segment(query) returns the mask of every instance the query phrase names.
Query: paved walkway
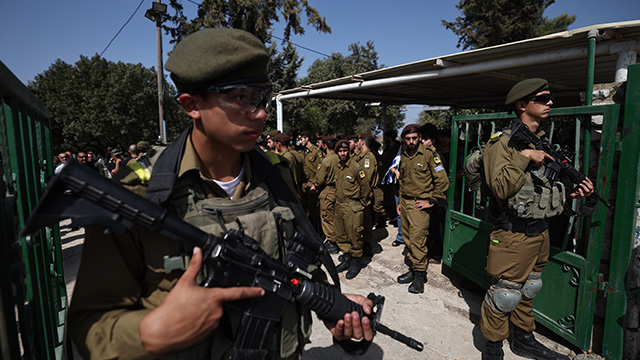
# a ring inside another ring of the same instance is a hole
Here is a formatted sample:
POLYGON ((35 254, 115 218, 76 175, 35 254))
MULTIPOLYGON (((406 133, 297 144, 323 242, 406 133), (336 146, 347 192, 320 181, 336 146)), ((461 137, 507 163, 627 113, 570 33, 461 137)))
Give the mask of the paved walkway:
MULTIPOLYGON (((397 233, 397 228, 389 226, 385 229, 375 230, 374 237, 377 242, 373 248, 374 254, 369 263, 355 279, 347 280, 340 274, 343 291, 365 295, 373 292, 386 298, 381 322, 391 328, 421 341, 425 348, 423 352, 418 352, 380 333, 367 353, 358 357, 351 357, 332 345, 330 334, 321 321, 315 319, 311 341, 306 347, 301 360, 335 360, 355 358, 365 360, 392 359, 480 359, 484 340, 479 328, 480 306, 485 292, 449 268, 441 265, 430 265, 428 272, 428 282, 425 287, 425 293, 419 295, 408 293, 406 285, 397 284, 395 280, 398 275, 406 271, 407 267, 403 263, 402 246, 392 248, 391 244, 397 233)), ((62 242, 68 293, 71 298, 79 263, 84 235, 83 229, 72 232, 67 222, 63 222, 61 228, 62 242)), ((575 359, 602 359, 594 355, 576 355, 580 350, 545 329, 540 329, 536 336, 544 344, 575 359)), ((505 341, 505 360, 523 359, 511 353, 505 341)), ((337 254, 334 259, 337 263, 337 254)))

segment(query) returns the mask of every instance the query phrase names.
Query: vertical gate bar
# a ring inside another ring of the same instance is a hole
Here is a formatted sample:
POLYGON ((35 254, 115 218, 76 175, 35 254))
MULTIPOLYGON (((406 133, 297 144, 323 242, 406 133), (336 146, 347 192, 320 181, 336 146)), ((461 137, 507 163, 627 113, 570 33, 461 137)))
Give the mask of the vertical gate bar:
POLYGON ((449 177, 450 185, 448 190, 447 201, 447 209, 458 210, 454 208, 454 203, 456 183, 456 166, 457 166, 459 130, 456 120, 452 119, 451 130, 450 157, 449 155, 449 177))
MULTIPOLYGON (((587 290, 597 287, 601 259, 605 234, 604 230, 607 216, 607 209, 603 204, 598 203, 591 217, 590 228, 588 232, 588 238, 585 258, 587 262, 584 275, 585 287, 584 295, 579 297, 581 304, 578 312, 582 329, 591 329, 593 325, 597 292, 587 290), (595 226, 592 224, 600 224, 595 226)), ((611 176, 615 150, 615 134, 619 120, 619 104, 608 108, 604 115, 601 140, 599 146, 600 151, 598 158, 597 174, 594 180, 594 187, 603 198, 608 199, 610 184, 609 180, 611 176)), ((588 346, 591 340, 586 331, 578 334, 578 343, 588 346)))
POLYGON ((639 192, 640 148, 640 87, 640 64, 629 65, 623 126, 621 134, 622 142, 617 191, 615 204, 614 225, 612 241, 611 260, 609 275, 606 291, 607 297, 603 344, 603 356, 607 359, 623 359, 624 330, 627 308, 627 295, 626 281, 633 247, 638 208, 639 192))
POLYGON ((15 240, 13 237, 13 215, 10 213, 13 209, 5 197, 7 193, 13 193, 13 184, 11 181, 11 171, 8 171, 10 163, 7 139, 5 125, 11 116, 11 109, 5 101, 2 91, 0 90, 0 126, 0 145, 2 160, 2 172, 5 178, 5 194, 2 194, 3 198, 3 207, 0 212, 3 214, 2 220, 2 241, 7 243, 0 252, 3 256, 3 270, 0 278, 2 281, 2 286, 1 290, 3 294, 2 309, 5 319, 5 326, 6 336, 3 340, 2 347, 3 360, 16 359, 20 357, 20 347, 18 337, 18 329, 17 322, 13 320, 15 316, 14 304, 8 300, 14 296, 12 287, 17 288, 20 292, 20 288, 12 284, 11 278, 10 247, 14 244, 15 240), (7 253, 2 254, 5 248, 7 253))
MULTIPOLYGON (((469 149, 468 150, 469 134, 470 125, 468 121, 465 121, 465 129, 464 150, 464 154, 465 158, 468 153, 469 149)), ((464 196, 460 196, 460 212, 464 213, 464 208, 465 198, 464 196)), ((461 177, 461 182, 462 186, 461 187, 462 191, 460 192, 464 193, 465 190, 466 180, 463 175, 463 177, 461 177)))

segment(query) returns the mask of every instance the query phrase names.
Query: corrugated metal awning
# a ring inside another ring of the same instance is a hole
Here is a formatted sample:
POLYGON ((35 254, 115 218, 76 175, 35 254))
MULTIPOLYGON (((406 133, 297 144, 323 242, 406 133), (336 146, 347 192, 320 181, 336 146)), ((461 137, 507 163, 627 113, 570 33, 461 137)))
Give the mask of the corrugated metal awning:
POLYGON ((406 104, 442 105, 460 108, 502 108, 505 95, 515 82, 532 77, 542 77, 547 79, 555 95, 556 106, 573 106, 581 104, 579 93, 584 91, 587 81, 587 65, 588 33, 593 30, 598 30, 595 65, 594 83, 615 83, 617 70, 624 67, 624 62, 637 61, 637 54, 640 50, 640 20, 597 25, 507 44, 453 54, 400 65, 282 91, 279 96, 280 100, 305 97, 318 98, 356 100, 389 104, 406 104))

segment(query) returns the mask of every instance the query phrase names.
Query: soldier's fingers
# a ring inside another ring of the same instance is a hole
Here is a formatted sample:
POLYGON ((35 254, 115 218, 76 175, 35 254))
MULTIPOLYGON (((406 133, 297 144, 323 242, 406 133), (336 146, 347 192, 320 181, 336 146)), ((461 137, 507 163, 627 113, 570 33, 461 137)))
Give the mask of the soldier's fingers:
POLYGON ((264 289, 257 287, 232 287, 230 288, 215 288, 216 297, 222 302, 233 301, 242 299, 259 297, 264 295, 265 291, 264 289))
POLYGON ((189 281, 195 283, 197 275, 200 271, 202 264, 202 250, 198 247, 194 247, 192 257, 187 268, 182 276, 179 281, 189 281))
POLYGON ((363 331, 359 314, 356 312, 352 312, 352 335, 351 337, 355 339, 361 339, 363 336, 363 331))
POLYGON ((350 313, 346 313, 344 317, 344 323, 343 334, 346 339, 351 338, 353 335, 353 331, 352 316, 350 313))
POLYGON ((364 339, 368 341, 372 341, 374 335, 371 326, 370 320, 367 316, 362 319, 362 324, 364 336, 364 339))

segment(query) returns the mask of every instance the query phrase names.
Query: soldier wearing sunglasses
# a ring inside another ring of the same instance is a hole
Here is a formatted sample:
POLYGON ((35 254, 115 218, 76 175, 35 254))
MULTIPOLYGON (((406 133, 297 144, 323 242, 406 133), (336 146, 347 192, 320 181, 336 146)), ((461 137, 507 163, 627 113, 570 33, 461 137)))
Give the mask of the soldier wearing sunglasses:
MULTIPOLYGON (((486 183, 493 195, 490 211, 493 228, 490 238, 486 270, 493 279, 493 284, 487 291, 482 307, 481 330, 487 341, 482 359, 503 359, 502 342, 509 337, 510 323, 513 330, 510 345, 513 353, 527 358, 544 359, 569 359, 568 357, 550 350, 536 340, 532 332, 536 329, 533 314, 533 299, 542 287, 541 273, 549 258, 549 242, 548 219, 562 212, 566 198, 580 199, 593 193, 593 185, 588 178, 575 190, 566 189, 560 182, 549 183, 543 175, 545 159, 552 159, 548 153, 516 143, 509 135, 510 129, 492 136, 485 148, 483 156, 486 183)), ((539 126, 548 118, 554 100, 546 79, 534 78, 518 82, 508 93, 505 103, 515 113, 519 120, 540 138, 546 136, 539 126)))
MULTIPOLYGON (((242 222, 237 211, 256 220, 255 229, 245 225, 245 234, 257 240, 265 252, 277 259, 284 249, 279 249, 278 231, 285 225, 276 225, 273 212, 278 211, 274 184, 267 183, 258 165, 266 162, 272 166, 265 154, 256 147, 256 141, 261 135, 273 89, 268 80, 267 68, 269 57, 267 49, 261 41, 250 33, 236 29, 217 28, 201 30, 190 35, 177 44, 165 65, 180 93, 178 99, 183 109, 193 120, 193 125, 167 147, 154 147, 148 156, 134 167, 128 166, 116 178, 126 187, 165 207, 190 223, 218 236, 225 227, 242 222), (204 209, 215 209, 214 215, 204 209)), ((87 358, 114 358, 227 359, 235 351, 234 344, 258 330, 241 324, 251 301, 236 301, 262 297, 266 292, 259 287, 206 288, 199 286, 197 280, 202 264, 202 250, 139 228, 135 228, 121 236, 106 233, 101 229, 88 229, 70 312, 70 333, 80 352, 87 358)), ((268 359, 297 359, 310 334, 310 311, 291 302, 278 317, 275 331, 263 334, 268 359)), ((372 341, 373 335, 369 319, 352 312, 327 327, 338 342, 352 338, 372 341)), ((358 295, 346 295, 363 306, 366 313, 371 313, 372 301, 358 295)), ((286 178, 288 169, 281 167, 282 176, 286 178)))

